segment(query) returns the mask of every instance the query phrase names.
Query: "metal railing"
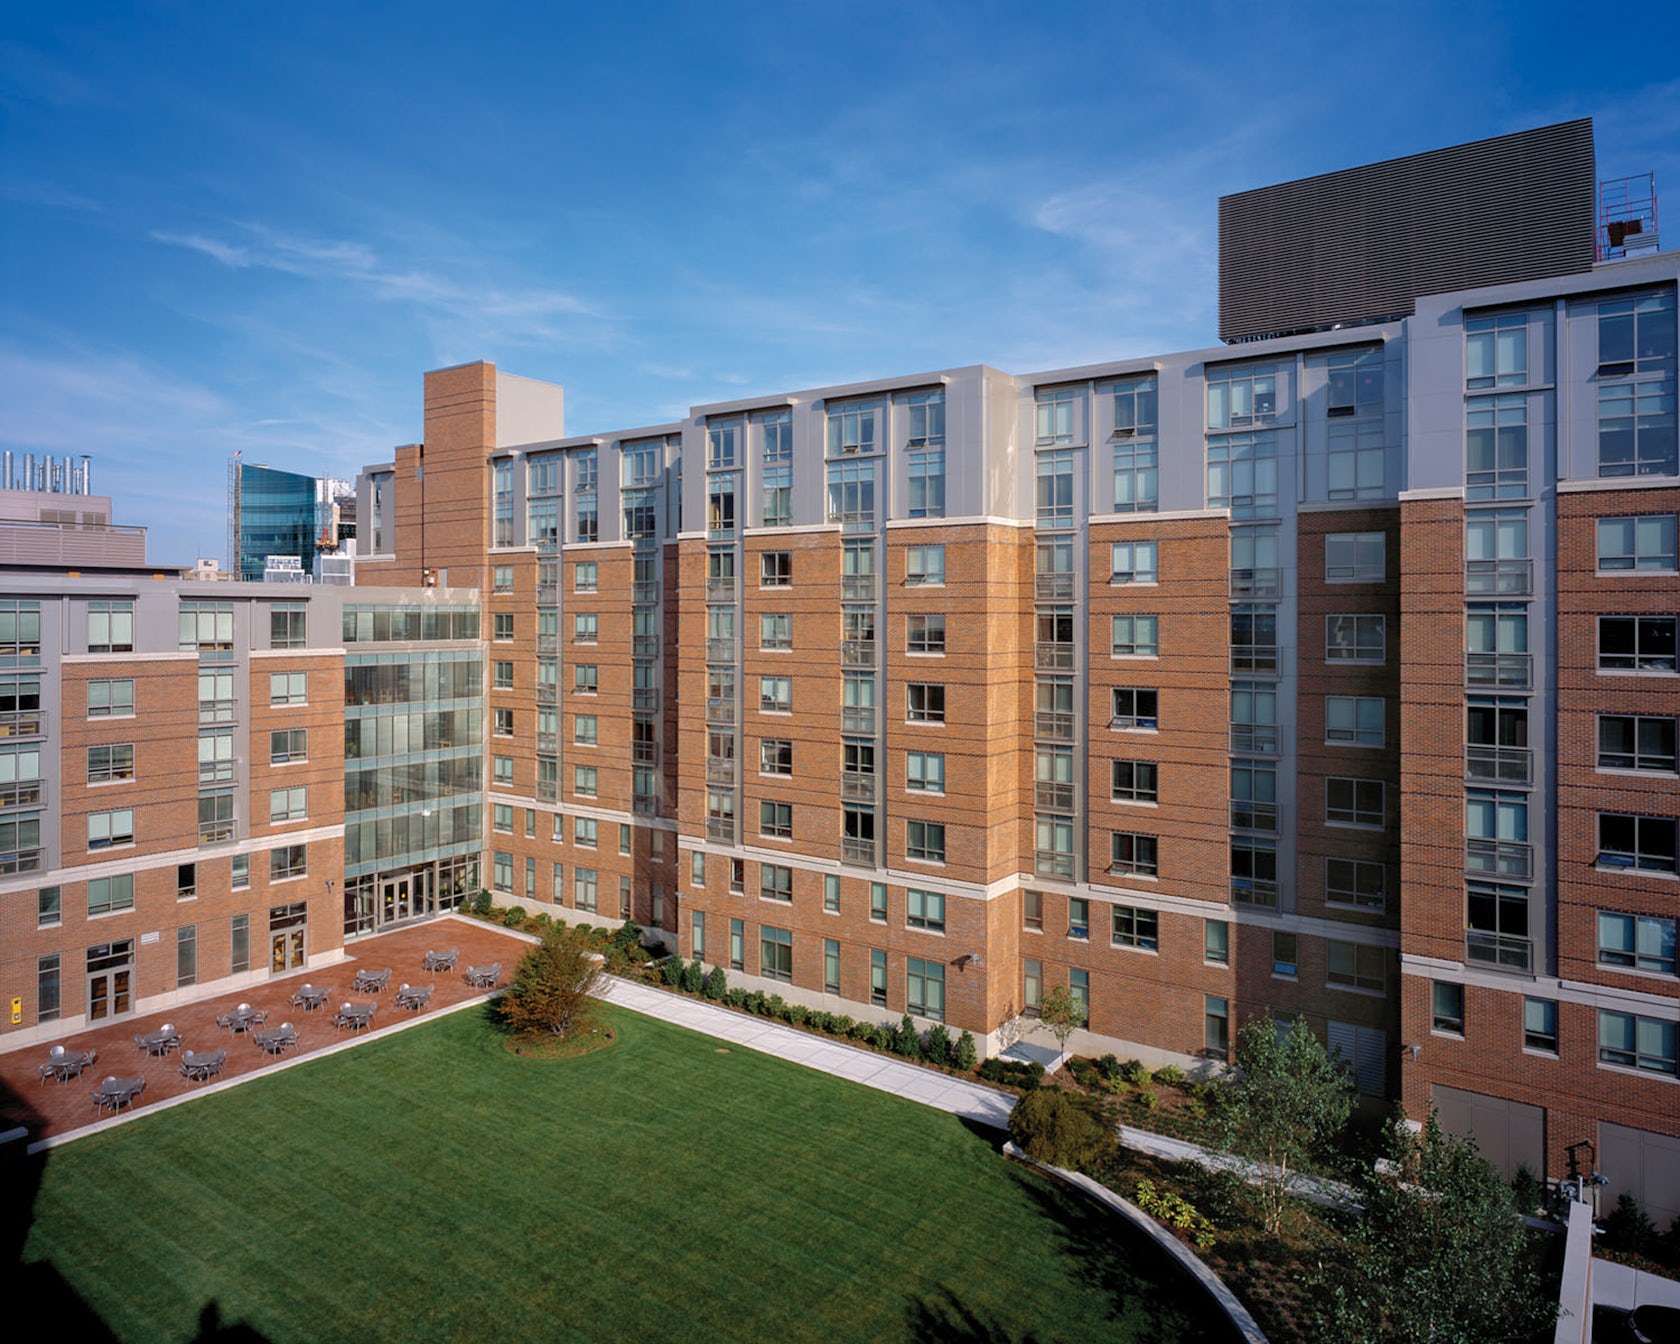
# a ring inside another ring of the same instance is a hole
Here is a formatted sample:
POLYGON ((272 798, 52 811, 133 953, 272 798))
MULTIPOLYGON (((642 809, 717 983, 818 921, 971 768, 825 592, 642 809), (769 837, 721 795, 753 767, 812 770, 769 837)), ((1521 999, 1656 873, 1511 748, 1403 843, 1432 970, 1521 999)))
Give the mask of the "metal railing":
POLYGON ((850 771, 843 771, 841 775, 841 797, 848 801, 874 802, 877 794, 877 779, 876 775, 850 771))
POLYGON ((736 641, 732 638, 708 637, 706 641, 706 658, 708 662, 733 662, 736 658, 736 641))
POLYGON ((535 700, 540 705, 556 705, 558 701, 558 687, 552 683, 539 683, 535 689, 535 700))
POLYGON ((1488 875, 1511 879, 1528 880, 1533 876, 1533 847, 1530 843, 1475 837, 1466 837, 1466 872, 1478 875, 1488 875))
POLYGON ((1076 732, 1076 716, 1071 712, 1049 711, 1036 711, 1034 717, 1034 731, 1037 738, 1045 740, 1069 742, 1074 741, 1076 732))
POLYGON ((1230 880, 1231 899, 1239 903, 1273 909, 1278 906, 1279 883, 1274 879, 1232 876, 1230 880))
POLYGON ((1278 805, 1274 802, 1232 799, 1229 804, 1230 828, 1275 833, 1278 828, 1278 805))
POLYGON ((707 818, 707 836, 709 840, 725 843, 734 843, 736 831, 734 818, 707 818))
POLYGON ((1252 753, 1275 754, 1279 751, 1279 730, 1275 724, 1231 724, 1229 738, 1231 751, 1235 753, 1252 753))
POLYGON ((1469 929, 1466 933, 1466 960, 1498 970, 1529 974, 1533 965, 1533 944, 1532 939, 1469 929))
POLYGON ((1071 782, 1035 781, 1034 792, 1034 804, 1036 809, 1060 812, 1072 812, 1075 804, 1075 788, 1071 782))
POLYGON ((1281 569, 1272 567, 1257 568, 1233 568, 1229 570, 1229 596, 1233 598, 1278 598, 1282 595, 1281 569))
POLYGON ((1504 558, 1487 560, 1466 560, 1464 593, 1468 596, 1527 596, 1533 593, 1533 560, 1528 558, 1504 558))
POLYGON ((706 763, 706 778, 708 783, 733 784, 737 776, 737 763, 735 758, 708 757, 706 763))
POLYGON ((1072 854, 1060 851, 1037 849, 1034 856, 1034 875, 1072 880, 1075 875, 1075 860, 1072 854))
POLYGON ((1469 780, 1516 784, 1530 784, 1533 777, 1533 754, 1530 748, 1520 747, 1471 744, 1465 747, 1465 778, 1469 780))
POLYGON ((842 666, 851 667, 874 667, 877 662, 877 642, 872 639, 846 639, 841 642, 842 666))
POLYGON ((1532 655, 1527 653, 1467 652, 1465 677, 1467 686, 1492 686, 1508 689, 1530 689, 1532 681, 1532 655))
POLYGON ((728 577, 708 577, 706 581, 706 595, 708 600, 731 600, 737 595, 737 582, 734 576, 728 577))
POLYGON ((633 636, 632 649, 632 657, 643 658, 653 658, 658 656, 660 652, 660 643, 659 636, 653 635, 640 634, 633 636))
POLYGON ((874 733, 876 725, 876 709, 872 706, 841 706, 841 725, 842 731, 853 733, 874 733))
POLYGON ((844 836, 842 842, 842 862, 873 867, 878 865, 878 841, 844 836))
POLYGON ((841 576, 841 595, 844 600, 867 600, 875 595, 875 575, 847 574, 841 576))
POLYGON ((720 724, 732 724, 736 722, 736 707, 733 699, 714 697, 709 697, 706 702, 706 720, 711 723, 720 724))
POLYGON ((653 605, 659 600, 659 585, 656 581, 645 580, 633 581, 632 588, 632 600, 635 605, 653 605))
POLYGON ((1040 573, 1035 576, 1035 599, 1039 601, 1071 601, 1075 593, 1075 576, 1071 573, 1040 573))
POLYGON ((1229 670, 1233 673, 1267 675, 1277 675, 1279 671, 1279 645, 1232 645, 1229 651, 1229 670))
POLYGON ((633 689, 632 696, 632 705, 634 709, 645 710, 657 710, 659 703, 659 694, 657 688, 638 687, 633 689))
POLYGON ((1069 671, 1075 667, 1077 645, 1070 643, 1041 641, 1035 644, 1035 669, 1041 671, 1069 671))

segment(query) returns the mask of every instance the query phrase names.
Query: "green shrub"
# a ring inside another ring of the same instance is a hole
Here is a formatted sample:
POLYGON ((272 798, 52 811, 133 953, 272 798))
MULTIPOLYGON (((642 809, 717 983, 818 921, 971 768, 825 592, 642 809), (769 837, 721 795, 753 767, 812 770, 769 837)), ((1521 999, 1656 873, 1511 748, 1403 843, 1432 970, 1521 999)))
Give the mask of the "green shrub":
POLYGON ((667 958, 661 967, 661 975, 663 982, 666 986, 675 988, 681 985, 686 969, 683 959, 679 956, 674 955, 667 958))
POLYGON ((486 889, 481 887, 471 901, 471 912, 479 918, 488 918, 492 908, 492 900, 491 893, 486 889))
POLYGON ((641 947, 641 928, 632 920, 626 919, 613 935, 613 942, 623 951, 628 954, 631 950, 641 947))
POLYGON ((965 1029, 959 1037, 954 1047, 953 1058, 956 1067, 965 1071, 972 1071, 977 1065, 977 1051, 972 1034, 965 1029))
POLYGON ((1135 1059, 1129 1059, 1118 1066, 1118 1077, 1120 1081, 1133 1086, 1140 1086, 1149 1082, 1150 1078, 1149 1070, 1139 1061, 1135 1059))
POLYGON ((993 1057, 979 1066, 979 1076, 987 1081, 1018 1087, 1030 1091, 1038 1089, 1045 1072, 1044 1066, 1038 1062, 1026 1063, 993 1057))
POLYGON ((693 962, 683 969, 681 981, 681 989, 691 994, 702 994, 707 976, 700 959, 696 958, 693 962))
POLYGON ((534 932, 541 934, 553 926, 553 918, 545 912, 538 912, 530 918, 529 922, 534 932))
POLYGON ((1135 1094, 1131 1099, 1132 1103, 1144 1111, 1152 1111, 1157 1106, 1159 1098, 1153 1086, 1149 1084, 1144 1084, 1138 1088, 1135 1094))
POLYGON ((1137 1183, 1135 1199, 1139 1207, 1165 1225, 1187 1232, 1196 1246, 1204 1250, 1214 1245, 1215 1229, 1212 1223, 1184 1198, 1170 1191, 1157 1190, 1152 1181, 1142 1180, 1137 1183))
POLYGON ((808 1029, 826 1034, 832 1031, 833 1016, 824 1010, 811 1009, 806 1013, 805 1024, 808 1029))
POLYGON ((1105 1081, 1114 1081, 1120 1077, 1121 1065, 1116 1055, 1112 1052, 1104 1055, 1096 1062, 1097 1069, 1105 1081))
POLYGON ((894 1052, 910 1059, 920 1059, 922 1054, 920 1035, 910 1014, 906 1013, 903 1017, 896 1032, 892 1047, 894 1052))
POLYGON ((725 997, 725 1001, 729 1007, 745 1010, 747 1007, 748 995, 745 989, 738 987, 728 988, 725 997))
POLYGON ((1186 1076, 1182 1066, 1170 1063, 1155 1071, 1153 1080, 1157 1083, 1168 1086, 1178 1087, 1184 1084, 1186 1076))
POLYGON ((856 1041, 867 1043, 873 1040, 875 1029, 874 1024, 862 1021, 853 1021, 847 1032, 849 1038, 856 1041))
POLYGON ((932 1063, 942 1067, 950 1064, 952 1045, 948 1030, 941 1022, 930 1029, 926 1044, 926 1057, 932 1063))
POLYGON ((1177 1178, 1186 1188, 1189 1196, 1200 1210, 1216 1223, 1231 1224, 1247 1217, 1247 1186, 1241 1176, 1228 1168, 1210 1166, 1192 1161, 1180 1164, 1176 1172, 1177 1178))
POLYGON ((856 1024, 855 1019, 846 1014, 837 1014, 831 1018, 830 1030, 835 1034, 841 1036, 850 1036, 856 1024))
POLYGON ((1007 1123, 1012 1140, 1033 1159, 1069 1169, 1098 1169, 1113 1159, 1117 1145, 1106 1105, 1095 1098, 1051 1088, 1031 1091, 1016 1104, 1007 1123))
POLYGON ((788 1004, 785 1013, 787 1021, 792 1025, 801 1026, 806 1023, 810 1015, 810 1010, 803 1005, 797 1004, 788 1004))
POLYGON ((870 1042, 875 1048, 884 1052, 893 1052, 897 1042, 897 1029, 890 1024, 878 1024, 871 1028, 870 1042))
POLYGON ((785 1002, 781 996, 774 993, 764 997, 760 1011, 765 1016, 777 1018, 783 1017, 785 1012, 785 1002))
POLYGON ((705 998, 715 1001, 723 1000, 728 993, 727 978, 723 967, 719 965, 714 967, 706 979, 703 991, 705 998))
POLYGON ((503 922, 507 927, 517 929, 523 924, 527 917, 527 912, 523 907, 515 905, 507 908, 503 913, 503 922))
POLYGON ((1603 1219, 1603 1238, 1605 1246, 1649 1257, 1659 1236, 1654 1224, 1631 1193, 1625 1191, 1619 1195, 1614 1209, 1603 1219))

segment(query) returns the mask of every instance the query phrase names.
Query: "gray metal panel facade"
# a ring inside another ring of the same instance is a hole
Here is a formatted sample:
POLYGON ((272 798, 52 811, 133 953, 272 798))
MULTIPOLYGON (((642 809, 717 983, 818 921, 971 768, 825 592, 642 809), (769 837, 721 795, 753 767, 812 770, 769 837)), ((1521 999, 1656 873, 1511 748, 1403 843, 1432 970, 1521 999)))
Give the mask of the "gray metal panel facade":
POLYGON ((1220 338, 1228 342, 1411 315, 1417 296, 1589 271, 1593 266, 1595 169, 1591 119, 1581 119, 1227 196, 1219 199, 1220 338))

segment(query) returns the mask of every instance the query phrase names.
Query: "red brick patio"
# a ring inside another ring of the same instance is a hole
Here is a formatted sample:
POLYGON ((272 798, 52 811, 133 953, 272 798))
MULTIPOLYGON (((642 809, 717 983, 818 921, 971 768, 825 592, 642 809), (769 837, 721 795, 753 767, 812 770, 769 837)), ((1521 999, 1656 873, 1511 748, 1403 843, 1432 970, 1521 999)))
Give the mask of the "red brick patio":
POLYGON ((504 986, 530 943, 504 930, 473 920, 450 918, 352 942, 344 962, 301 972, 157 1013, 136 1014, 58 1038, 70 1050, 96 1049, 99 1060, 79 1077, 64 1084, 40 1080, 38 1068, 51 1046, 43 1042, 0 1054, 0 1132, 21 1125, 31 1130, 29 1142, 60 1138, 100 1122, 90 1101, 93 1088, 107 1075, 146 1077, 146 1090, 124 1117, 143 1114, 169 1100, 232 1082, 352 1040, 332 1026, 332 1009, 346 1000, 378 1003, 372 1029, 355 1037, 358 1042, 486 995, 464 982, 464 967, 501 961, 504 986), (224 1048, 228 1051, 222 1083, 194 1084, 181 1077, 179 1053, 160 1058, 138 1053, 133 1037, 169 1021, 182 1033, 183 1048, 203 1051, 224 1048), (269 1028, 289 1020, 299 1028, 299 1047, 279 1060, 264 1053, 246 1036, 232 1036, 217 1027, 215 1017, 241 1002, 267 1011, 269 1028), (427 1008, 417 1014, 395 1007, 396 988, 402 983, 436 986, 427 1008), (379 995, 353 994, 349 988, 358 969, 392 969, 389 986, 379 995), (297 987, 306 982, 331 989, 325 1007, 311 1013, 291 1006, 287 1000, 297 987), (460 956, 454 972, 434 974, 421 969, 426 950, 459 947, 460 956))

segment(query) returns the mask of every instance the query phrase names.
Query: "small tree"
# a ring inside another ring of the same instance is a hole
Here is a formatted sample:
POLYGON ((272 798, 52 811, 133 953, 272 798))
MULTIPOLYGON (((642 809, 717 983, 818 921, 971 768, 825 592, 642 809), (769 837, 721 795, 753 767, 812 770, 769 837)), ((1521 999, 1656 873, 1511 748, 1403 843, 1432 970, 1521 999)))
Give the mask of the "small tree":
POLYGON ((1285 1205, 1302 1161, 1340 1133, 1352 1109, 1351 1089, 1343 1070, 1300 1019, 1284 1034, 1269 1016, 1248 1020, 1238 1032, 1235 1075, 1220 1090, 1215 1131, 1227 1149, 1255 1164, 1265 1230, 1274 1235, 1280 1231, 1285 1205))
POLYGON ((1477 1151, 1474 1140, 1442 1132, 1434 1112, 1416 1135, 1398 1121, 1390 1128, 1389 1163, 1369 1170, 1362 1184, 1362 1212, 1338 1280, 1328 1285, 1326 1327, 1331 1337, 1389 1344, 1418 1340, 1441 1344, 1479 1344, 1551 1334, 1558 1303, 1546 1294, 1509 1184, 1477 1151))
POLYGON ((526 953, 500 1002, 501 1019, 515 1032, 525 1034, 550 1033, 563 1038, 577 1025, 603 980, 601 957, 584 930, 553 928, 546 933, 541 943, 526 953))
POLYGON ((1041 1020, 1057 1039, 1059 1050, 1065 1052, 1068 1041, 1074 1031, 1085 1026, 1087 1019, 1084 1009, 1066 985, 1055 985, 1044 995, 1041 1005, 1041 1020))
POLYGON ((721 965, 715 965, 705 980, 703 992, 705 998, 715 1001, 720 1001, 724 999, 728 991, 726 973, 721 965))
POLYGON ((1112 1109, 1098 1098, 1048 1088, 1029 1092, 1014 1106, 1007 1123, 1012 1140, 1032 1159, 1071 1169, 1098 1169, 1112 1158, 1117 1147, 1112 1109))

